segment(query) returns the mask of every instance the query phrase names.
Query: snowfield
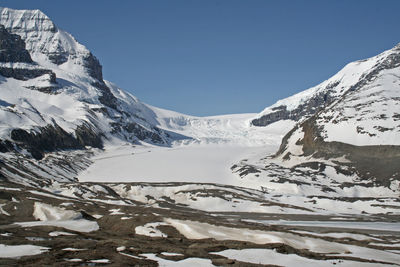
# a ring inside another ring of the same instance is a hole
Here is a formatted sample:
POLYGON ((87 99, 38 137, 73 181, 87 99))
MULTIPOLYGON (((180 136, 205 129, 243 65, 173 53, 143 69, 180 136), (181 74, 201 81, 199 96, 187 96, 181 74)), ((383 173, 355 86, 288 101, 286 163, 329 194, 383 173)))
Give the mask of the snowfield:
POLYGON ((157 115, 159 126, 166 130, 173 131, 190 138, 178 140, 170 147, 148 146, 133 146, 129 144, 116 143, 107 145, 104 152, 90 158, 95 162, 88 168, 79 174, 78 179, 83 182, 176 182, 213 183, 254 187, 259 188, 257 184, 251 185, 232 172, 231 167, 238 162, 249 157, 256 157, 260 158, 275 152, 279 147, 281 138, 293 125, 294 121, 280 121, 265 127, 251 127, 249 120, 253 115, 229 115, 203 118, 189 116, 158 109, 157 115), (172 116, 166 118, 166 114, 172 116))
POLYGON ((129 145, 125 147, 111 147, 96 157, 91 159, 95 161, 88 169, 79 174, 78 179, 82 182, 180 182, 214 183, 234 185, 238 185, 242 184, 241 180, 237 175, 233 174, 230 168, 237 162, 251 155, 263 155, 263 153, 272 153, 276 148, 276 146, 264 147, 249 147, 229 145, 202 145, 178 146, 171 148, 149 147, 140 147, 136 148, 129 145))

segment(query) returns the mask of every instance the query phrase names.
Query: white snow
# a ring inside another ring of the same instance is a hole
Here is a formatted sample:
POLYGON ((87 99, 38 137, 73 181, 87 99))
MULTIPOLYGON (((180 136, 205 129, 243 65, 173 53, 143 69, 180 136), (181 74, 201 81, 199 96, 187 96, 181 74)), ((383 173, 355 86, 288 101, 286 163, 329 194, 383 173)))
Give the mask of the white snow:
POLYGON ((0 258, 18 258, 23 256, 27 256, 36 255, 46 252, 50 249, 49 248, 40 246, 32 245, 8 245, 0 244, 0 258))
POLYGON ((121 247, 117 247, 116 250, 119 252, 123 251, 127 248, 124 246, 119 246, 121 247))
POLYGON ((66 251, 82 251, 87 249, 70 248, 69 246, 68 248, 64 248, 61 250, 66 251))
POLYGON ((159 253, 165 256, 184 256, 184 255, 179 253, 165 252, 163 252, 159 253))
MULTIPOLYGON (((175 143, 171 148, 148 146, 140 147, 107 145, 105 152, 93 157, 94 164, 77 176, 80 181, 102 182, 190 182, 215 183, 237 185, 250 185, 245 181, 241 180, 237 175, 232 173, 231 166, 243 159, 257 155, 264 156, 275 152, 280 144, 280 140, 293 124, 289 121, 283 121, 272 125, 268 128, 250 127, 247 121, 247 117, 244 118, 233 116, 225 116, 223 121, 220 117, 203 118, 196 118, 196 123, 189 120, 192 124, 181 126, 180 133, 195 139, 175 143)), ((249 186, 260 187, 255 184, 249 186)), ((174 127, 167 130, 175 130, 174 127)))
POLYGON ((50 232, 49 235, 50 236, 54 237, 59 236, 70 236, 77 235, 72 233, 60 231, 52 231, 54 232, 50 232))
POLYGON ((322 132, 326 141, 337 141, 360 146, 367 145, 400 145, 400 135, 398 130, 400 125, 400 120, 395 119, 396 114, 400 114, 400 108, 398 100, 400 96, 399 70, 397 69, 384 70, 375 80, 366 86, 361 91, 351 92, 345 96, 345 101, 341 101, 327 110, 319 114, 317 124, 323 127, 322 132), (325 117, 331 117, 327 121, 325 117))
POLYGON ((17 188, 4 187, 0 186, 0 190, 13 191, 21 191, 21 189, 17 188))
POLYGON ((8 237, 14 235, 11 233, 6 232, 8 233, 1 233, 0 236, 8 237))
POLYGON ((39 202, 35 202, 33 216, 40 221, 26 222, 18 222, 14 223, 23 227, 44 226, 50 225, 51 226, 62 227, 74 231, 84 232, 88 232, 95 231, 99 229, 97 222, 84 219, 81 218, 81 214, 77 212, 60 207, 56 207, 51 205, 39 202))
POLYGON ((66 210, 65 208, 57 207, 47 204, 39 202, 35 202, 33 215, 37 220, 44 221, 66 220, 71 220, 80 218, 81 214, 71 210, 66 210))
POLYGON ((9 216, 11 215, 2 208, 8 204, 0 204, 0 214, 8 216, 9 216))
POLYGON ((110 210, 110 215, 123 215, 126 213, 120 212, 120 209, 110 209, 109 212, 110 210))
POLYGON ((156 228, 161 225, 167 225, 166 223, 162 222, 151 222, 153 223, 148 223, 143 226, 137 226, 135 229, 135 233, 139 235, 143 235, 151 237, 166 237, 168 236, 156 228))
POLYGON ((211 260, 207 259, 197 258, 187 258, 183 260, 177 261, 166 260, 156 256, 156 255, 151 253, 148 253, 144 254, 140 254, 140 256, 143 256, 151 260, 157 261, 159 266, 162 267, 169 267, 182 266, 182 267, 186 266, 190 266, 207 267, 214 266, 211 261, 211 260))
POLYGON ((238 146, 225 146, 211 145, 207 146, 195 145, 190 146, 182 146, 170 148, 154 147, 133 148, 129 147, 118 147, 108 150, 97 158, 94 158, 95 163, 91 165, 88 169, 79 174, 78 179, 83 182, 89 181, 94 182, 190 182, 215 183, 239 185, 243 182, 230 170, 231 166, 240 160, 252 154, 265 152, 266 154, 273 152, 276 146, 270 148, 266 147, 251 148, 238 146))
POLYGON ((60 227, 73 231, 84 232, 88 232, 97 231, 99 228, 97 222, 94 222, 86 220, 81 219, 79 220, 73 220, 51 221, 43 221, 23 222, 19 222, 13 223, 24 227, 46 226, 51 226, 60 227))
POLYGON ((90 260, 90 262, 95 263, 110 263, 110 260, 108 259, 93 259, 95 260, 90 260))

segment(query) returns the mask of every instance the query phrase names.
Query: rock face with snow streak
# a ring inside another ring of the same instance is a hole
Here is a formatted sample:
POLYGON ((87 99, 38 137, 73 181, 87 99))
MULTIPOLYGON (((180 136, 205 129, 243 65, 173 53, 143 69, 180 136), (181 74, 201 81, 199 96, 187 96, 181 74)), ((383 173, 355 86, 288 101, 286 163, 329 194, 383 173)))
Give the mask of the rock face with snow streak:
POLYGON ((57 28, 53 22, 39 10, 15 10, 7 8, 0 8, 0 89, 0 148, 1 152, 27 150, 34 158, 41 159, 45 153, 62 149, 77 149, 89 146, 101 148, 104 138, 111 139, 116 138, 123 141, 166 144, 170 141, 168 134, 148 121, 152 118, 150 109, 135 98, 108 82, 103 80, 102 67, 99 62, 87 48, 80 44, 69 34, 57 28))
POLYGON ((102 68, 99 62, 91 53, 87 48, 77 42, 70 34, 59 29, 56 26, 46 15, 39 10, 15 10, 3 7, 0 11, 0 23, 9 31, 20 36, 26 42, 26 48, 32 55, 34 59, 43 56, 52 63, 59 65, 69 62, 73 64, 81 67, 92 77, 102 82, 102 68))
MULTIPOLYGON (((284 137, 280 148, 275 157, 275 161, 286 167, 294 168, 303 166, 321 168, 321 164, 325 166, 329 165, 335 167, 337 172, 348 176, 355 175, 362 180, 368 180, 378 185, 390 186, 393 181, 400 180, 400 44, 370 59, 354 62, 349 64, 337 74, 322 84, 277 103, 275 106, 282 107, 290 107, 291 111, 285 114, 299 120, 298 124, 284 137), (329 96, 323 105, 317 105, 314 110, 314 114, 310 113, 308 107, 314 103, 315 98, 323 94, 329 96)), ((257 122, 273 118, 276 107, 266 108, 263 115, 257 122)))
POLYGON ((309 89, 277 102, 260 113, 256 118, 252 120, 252 125, 257 126, 265 126, 279 120, 286 119, 290 119, 296 121, 312 116, 330 104, 339 99, 349 92, 355 91, 379 77, 382 71, 397 68, 400 64, 400 43, 392 49, 384 52, 374 57, 364 60, 353 62, 347 65, 334 76, 318 85, 309 89))

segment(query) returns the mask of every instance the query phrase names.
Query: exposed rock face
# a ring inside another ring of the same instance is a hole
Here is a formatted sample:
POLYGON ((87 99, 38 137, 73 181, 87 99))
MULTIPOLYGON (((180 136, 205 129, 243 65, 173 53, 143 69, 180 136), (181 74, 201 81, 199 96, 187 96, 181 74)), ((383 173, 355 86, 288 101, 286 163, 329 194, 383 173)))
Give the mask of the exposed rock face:
POLYGON ((1 67, 0 65, 0 75, 1 75, 8 78, 11 77, 18 80, 27 80, 39 77, 44 75, 47 74, 49 75, 49 82, 54 83, 56 83, 56 77, 55 73, 50 70, 38 68, 39 69, 23 68, 15 68, 1 67))
POLYGON ((104 82, 102 79, 101 82, 92 83, 92 85, 99 89, 99 90, 101 93, 101 94, 98 98, 100 102, 106 106, 116 110, 118 110, 118 101, 116 97, 112 94, 110 90, 104 82))
POLYGON ((33 55, 42 54, 46 56, 50 62, 60 65, 70 61, 74 64, 79 65, 86 69, 87 73, 96 80, 103 81, 102 68, 99 62, 90 51, 80 44, 69 34, 57 28, 55 25, 45 14, 38 10, 15 10, 7 8, 0 8, 0 23, 10 32, 18 35, 25 41, 27 50, 33 55))
POLYGON ((0 75, 8 78, 10 77, 19 80, 27 80, 32 79, 48 74, 50 83, 56 83, 56 76, 54 72, 50 70, 42 68, 34 64, 29 53, 25 48, 25 43, 19 35, 9 33, 4 27, 3 25, 0 25, 0 63, 10 63, 6 64, 0 65, 0 75), (27 63, 25 64, 14 64, 12 63, 27 63))
POLYGON ((92 77, 100 81, 103 81, 102 71, 102 67, 100 63, 96 57, 90 52, 83 58, 84 65, 88 70, 88 74, 92 77))
POLYGON ((333 141, 325 141, 321 134, 316 122, 316 115, 296 127, 284 137, 280 148, 275 156, 287 161, 293 157, 305 158, 300 161, 300 165, 309 164, 313 162, 324 162, 331 160, 333 164, 346 166, 348 171, 348 175, 355 173, 361 178, 367 180, 371 180, 378 185, 389 186, 393 179, 400 180, 400 145, 378 145, 358 146, 341 142, 333 141), (303 153, 299 155, 293 155, 291 149, 288 145, 289 141, 294 135, 295 131, 302 131, 304 134, 302 138, 295 140, 297 145, 301 145, 303 153), (339 158, 345 158, 347 161, 340 161, 339 158))
POLYGON ((325 107, 327 105, 331 103, 335 99, 330 95, 329 91, 325 93, 320 93, 316 95, 309 99, 306 103, 299 105, 296 109, 288 111, 287 107, 283 105, 278 107, 273 107, 273 112, 262 116, 259 118, 252 120, 252 125, 257 126, 266 126, 277 121, 282 120, 292 120, 297 121, 304 117, 310 116, 310 115, 314 114, 325 107))
POLYGON ((0 62, 18 62, 31 63, 33 62, 28 51, 25 48, 25 44, 21 37, 15 34, 11 34, 5 29, 3 25, 0 25, 0 62))
POLYGON ((20 146, 27 149, 35 159, 42 159, 45 152, 52 152, 64 149, 82 149, 86 146, 90 146, 98 148, 102 148, 102 144, 101 135, 97 134, 86 125, 82 125, 77 128, 74 135, 68 133, 56 124, 51 125, 41 128, 36 131, 28 131, 21 129, 15 129, 11 131, 11 139, 14 141, 20 146))
POLYGON ((155 127, 154 127, 150 130, 147 129, 143 127, 138 124, 134 123, 120 124, 122 123, 114 123, 113 126, 113 131, 116 133, 121 133, 126 132, 130 134, 130 136, 134 137, 140 140, 141 141, 149 141, 153 143, 159 144, 163 144, 163 140, 160 136, 162 131, 155 127))

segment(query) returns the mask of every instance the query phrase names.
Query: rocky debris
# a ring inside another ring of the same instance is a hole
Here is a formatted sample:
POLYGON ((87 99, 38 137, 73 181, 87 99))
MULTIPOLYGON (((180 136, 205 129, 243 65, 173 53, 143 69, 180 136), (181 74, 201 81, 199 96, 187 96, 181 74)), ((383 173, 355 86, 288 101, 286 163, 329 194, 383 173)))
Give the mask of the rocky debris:
POLYGON ((293 156, 290 152, 290 147, 288 147, 288 141, 293 135, 295 131, 300 129, 304 133, 304 137, 295 143, 302 146, 303 154, 294 156, 307 157, 313 157, 305 161, 310 165, 313 161, 317 163, 321 160, 334 160, 333 165, 341 165, 347 167, 346 175, 356 174, 361 178, 365 180, 371 180, 377 185, 389 186, 393 180, 400 180, 400 146, 392 145, 381 145, 359 146, 334 141, 330 142, 324 141, 319 128, 316 123, 316 117, 314 116, 297 126, 284 137, 281 145, 274 157, 282 157, 283 160, 287 160, 293 156), (334 161, 338 158, 346 158, 347 162, 334 161))
MULTIPOLYGON (((192 258, 209 259, 215 266, 271 266, 262 261, 258 264, 232 259, 215 253, 228 250, 259 249, 274 251, 279 257, 294 256, 314 260, 347 261, 356 265, 360 263, 394 263, 395 257, 384 259, 370 259, 366 256, 361 257, 349 253, 325 253, 299 248, 299 244, 311 242, 325 242, 332 245, 332 250, 346 246, 377 253, 378 256, 398 248, 393 245, 400 236, 398 232, 370 230, 321 227, 270 225, 259 223, 266 220, 303 221, 327 221, 338 220, 339 224, 349 218, 337 215, 322 215, 238 213, 212 214, 192 209, 188 210, 176 205, 170 205, 168 209, 141 203, 125 203, 120 205, 112 202, 119 199, 105 195, 98 195, 98 191, 94 190, 100 184, 74 184, 75 191, 80 191, 84 187, 93 188, 89 192, 93 196, 93 200, 67 196, 58 191, 45 191, 36 187, 24 186, 7 182, 0 182, 0 187, 4 193, 0 195, 1 209, 9 214, 2 217, 0 224, 0 235, 4 245, 30 244, 50 248, 40 255, 27 256, 16 258, 0 258, 0 265, 10 266, 19 265, 28 266, 49 265, 99 265, 103 264, 118 265, 158 266, 160 263, 145 256, 150 254, 173 263, 192 258), (135 228, 167 219, 185 222, 197 222, 210 227, 243 231, 244 236, 247 232, 256 231, 264 232, 268 235, 284 235, 285 239, 278 239, 261 244, 236 240, 220 240, 218 233, 212 238, 191 239, 180 233, 179 229, 167 224, 154 226, 166 236, 156 237, 136 233, 135 228), (36 203, 83 214, 92 222, 99 224, 99 230, 87 232, 73 230, 50 224, 31 227, 21 226, 13 223, 37 221, 33 215, 36 203), (112 213, 111 210, 118 210, 119 214, 112 213)), ((368 216, 353 217, 354 222, 378 222, 386 217, 386 221, 399 220, 396 216, 387 215, 375 218, 368 216)))

